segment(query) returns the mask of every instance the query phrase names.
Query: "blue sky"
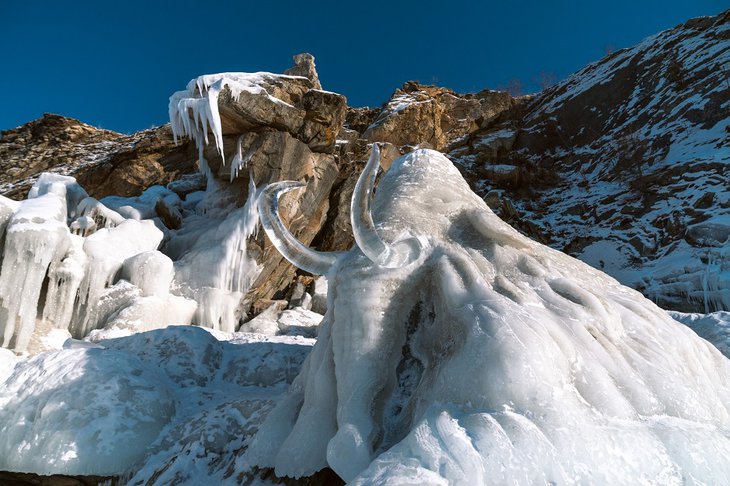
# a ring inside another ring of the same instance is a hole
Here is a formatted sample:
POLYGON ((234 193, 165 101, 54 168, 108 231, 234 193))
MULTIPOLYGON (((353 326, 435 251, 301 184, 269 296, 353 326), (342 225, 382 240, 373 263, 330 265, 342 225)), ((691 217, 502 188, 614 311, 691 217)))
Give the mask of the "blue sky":
POLYGON ((323 88, 345 94, 351 106, 380 106, 396 88, 409 79, 444 86, 463 92, 506 86, 512 79, 519 79, 527 92, 539 89, 536 79, 542 71, 561 79, 590 62, 602 58, 608 48, 628 47, 655 33, 701 15, 715 15, 728 7, 727 0, 601 1, 534 1, 466 2, 326 1, 192 2, 187 0, 104 2, 100 1, 36 2, 25 0, 0 1, 0 90, 3 99, 0 111, 0 130, 15 127, 49 112, 74 117, 93 125, 128 133, 167 122, 167 97, 197 75, 227 71, 282 71, 291 65, 291 55, 305 51, 314 53, 323 88))

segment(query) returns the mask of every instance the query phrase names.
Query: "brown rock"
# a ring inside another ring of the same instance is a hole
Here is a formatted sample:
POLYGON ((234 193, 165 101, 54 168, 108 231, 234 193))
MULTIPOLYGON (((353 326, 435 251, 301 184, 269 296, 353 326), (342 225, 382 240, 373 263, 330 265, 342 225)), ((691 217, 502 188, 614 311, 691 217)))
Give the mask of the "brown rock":
POLYGON ((357 132, 360 134, 364 133, 370 125, 374 123, 381 111, 379 108, 372 109, 367 107, 357 108, 348 107, 347 110, 344 126, 357 132))
MULTIPOLYGON (((238 134, 263 127, 269 127, 295 134, 299 131, 304 122, 305 111, 285 102, 280 102, 281 98, 276 97, 265 91, 256 93, 244 90, 239 94, 238 98, 234 98, 230 89, 226 86, 219 94, 218 104, 221 121, 221 126, 223 134, 238 134)), ((297 82, 293 82, 294 86, 298 86, 297 82)))
POLYGON ((92 127, 73 119, 57 115, 46 114, 41 118, 14 129, 0 132, 0 194, 16 199, 22 199, 39 174, 48 171, 76 177, 89 194, 97 199, 108 195, 137 196, 148 187, 155 184, 164 185, 183 174, 194 170, 195 151, 191 144, 184 142, 177 146, 173 143, 170 129, 168 125, 139 132, 130 136, 92 127))
POLYGON ((344 96, 331 92, 316 90, 309 90, 302 98, 300 105, 306 112, 303 124, 298 134, 298 138, 306 143, 313 151, 332 152, 339 132, 345 117, 347 102, 344 96))
POLYGON ((183 220, 182 215, 178 209, 166 203, 163 197, 157 200, 155 207, 155 210, 165 226, 170 229, 180 229, 183 220))
POLYGON ((285 75, 302 76, 309 79, 312 83, 313 88, 318 90, 322 89, 318 76, 314 60, 316 59, 310 53, 301 53, 293 56, 293 58, 295 65, 284 72, 285 75))
POLYGON ((409 82, 395 92, 377 118, 363 133, 363 137, 371 141, 383 141, 392 143, 397 146, 426 146, 442 151, 453 141, 486 125, 502 113, 514 106, 514 100, 506 93, 486 90, 476 94, 459 95, 449 89, 421 85, 415 82, 409 82))

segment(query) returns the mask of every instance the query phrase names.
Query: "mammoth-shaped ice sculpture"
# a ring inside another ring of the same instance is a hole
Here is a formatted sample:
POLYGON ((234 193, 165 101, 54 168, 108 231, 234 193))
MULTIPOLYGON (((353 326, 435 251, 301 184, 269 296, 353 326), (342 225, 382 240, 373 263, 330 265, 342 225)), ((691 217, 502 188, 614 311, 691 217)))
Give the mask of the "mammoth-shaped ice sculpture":
POLYGON ((629 483, 643 481, 665 484, 730 478, 730 362, 707 343, 635 291, 575 259, 530 240, 500 220, 468 186, 455 167, 440 153, 420 149, 397 160, 382 178, 371 205, 372 186, 380 163, 376 146, 353 196, 352 220, 357 246, 347 253, 331 254, 314 251, 297 242, 278 219, 278 195, 297 186, 296 182, 273 184, 260 195, 260 216, 269 238, 292 263, 311 272, 326 273, 330 282, 327 313, 320 328, 319 340, 287 395, 262 425, 246 455, 250 464, 275 468, 277 475, 305 476, 330 465, 346 482, 373 484, 629 483))

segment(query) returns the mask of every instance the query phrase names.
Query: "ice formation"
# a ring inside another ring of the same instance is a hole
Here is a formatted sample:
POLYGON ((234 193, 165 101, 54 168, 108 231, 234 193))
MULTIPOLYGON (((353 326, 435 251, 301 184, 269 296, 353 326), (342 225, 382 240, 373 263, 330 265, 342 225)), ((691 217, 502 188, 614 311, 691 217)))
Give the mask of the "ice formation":
POLYGON ((297 374, 314 341, 297 337, 269 337, 246 334, 226 334, 191 326, 172 326, 165 329, 105 340, 100 345, 69 340, 64 349, 19 359, 10 350, 0 349, 0 470, 45 474, 102 475, 126 476, 129 484, 150 484, 151 478, 158 478, 156 484, 240 484, 231 470, 237 459, 237 452, 246 447, 256 427, 297 374))
MULTIPOLYGON (((247 239, 255 233, 258 224, 257 191, 252 179, 249 185, 249 198, 242 208, 227 208, 227 212, 219 215, 220 211, 194 214, 166 247, 166 251, 179 257, 175 263, 174 287, 183 295, 199 303, 194 323, 229 332, 235 331, 238 321, 235 312, 241 300, 260 271, 259 267, 247 250, 247 239)), ((205 207, 205 200, 198 205, 205 207)))
POLYGON ((60 344, 63 336, 85 337, 90 332, 106 325, 129 332, 150 329, 169 324, 189 324, 197 306, 195 302, 169 293, 173 274, 173 262, 157 250, 164 236, 153 219, 137 220, 154 217, 155 200, 177 197, 174 193, 157 185, 138 198, 110 200, 126 217, 89 196, 71 177, 47 173, 40 176, 24 201, 18 202, 0 197, 0 346, 19 352, 38 352, 60 344), (127 279, 129 286, 118 285, 120 278, 127 279), (139 296, 132 290, 139 288, 139 296))
POLYGON ((0 390, 0 470, 46 474, 117 474, 143 457, 146 445, 153 441, 175 412, 175 401, 168 378, 154 368, 146 366, 131 354, 91 347, 83 349, 69 349, 40 354, 18 364, 0 390))
MULTIPOLYGON (((272 242, 295 263, 326 270, 329 284, 328 307, 316 344, 287 395, 268 416, 245 455, 250 464, 274 468, 278 476, 304 477, 328 466, 352 484, 619 483, 723 483, 730 475, 730 363, 719 351, 636 292, 590 266, 526 238, 500 220, 470 188, 450 161, 436 151, 418 150, 397 160, 383 177, 371 203, 365 190, 353 206, 373 215, 353 212, 354 234, 364 234, 366 249, 356 248, 343 255, 318 254, 299 245, 277 220, 275 204, 281 185, 263 191, 260 203, 261 219, 272 242), (400 256, 396 261, 381 257, 378 239, 400 256)), ((369 164, 361 185, 368 188, 378 164, 369 164)))
POLYGON ((206 192, 189 194, 185 201, 169 188, 154 185, 137 197, 106 197, 100 201, 91 197, 70 177, 44 173, 31 190, 26 200, 19 202, 0 197, 0 346, 19 352, 39 352, 58 342, 65 331, 78 340, 91 335, 94 340, 160 328, 172 324, 198 324, 230 332, 236 330, 240 316, 236 313, 243 297, 260 270, 247 248, 247 239, 254 234, 258 223, 257 190, 251 181, 248 202, 238 209, 234 200, 211 179, 206 192), (180 227, 174 231, 165 227, 156 213, 160 206, 179 219, 180 227))

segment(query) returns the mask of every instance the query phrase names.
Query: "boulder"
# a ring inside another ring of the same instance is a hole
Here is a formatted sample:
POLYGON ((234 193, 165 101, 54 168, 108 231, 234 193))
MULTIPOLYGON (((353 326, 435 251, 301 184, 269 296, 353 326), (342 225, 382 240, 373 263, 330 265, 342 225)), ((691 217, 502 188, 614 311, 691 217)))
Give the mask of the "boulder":
POLYGON ((302 98, 300 105, 305 111, 305 118, 297 137, 306 143, 313 151, 332 152, 339 132, 344 120, 347 106, 347 102, 344 96, 332 92, 317 90, 309 90, 302 98))
MULTIPOLYGON (((405 145, 423 147, 427 146, 440 150, 445 150, 449 143, 488 124, 503 112, 513 107, 515 103, 513 99, 508 93, 487 90, 474 94, 459 95, 449 89, 423 85, 410 81, 396 91, 375 120, 363 133, 363 137, 371 141, 386 141, 400 147, 405 145)), ((351 118, 358 119, 354 113, 351 118)), ((361 116, 365 113, 356 113, 361 116)))

